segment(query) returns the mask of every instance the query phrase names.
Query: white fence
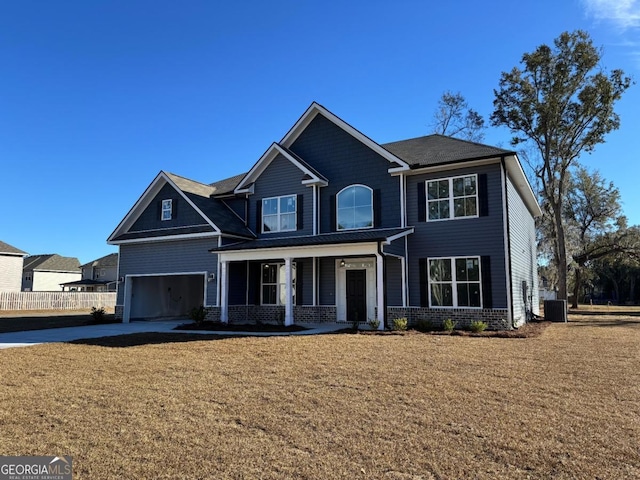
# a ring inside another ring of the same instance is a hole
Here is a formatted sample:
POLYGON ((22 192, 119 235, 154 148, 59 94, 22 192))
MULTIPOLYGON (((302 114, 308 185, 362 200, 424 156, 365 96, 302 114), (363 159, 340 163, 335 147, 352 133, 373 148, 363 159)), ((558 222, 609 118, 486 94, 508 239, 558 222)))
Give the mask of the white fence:
POLYGON ((100 307, 111 308, 115 307, 116 299, 116 292, 101 292, 97 293, 89 292, 0 292, 0 310, 84 310, 93 307, 100 307))

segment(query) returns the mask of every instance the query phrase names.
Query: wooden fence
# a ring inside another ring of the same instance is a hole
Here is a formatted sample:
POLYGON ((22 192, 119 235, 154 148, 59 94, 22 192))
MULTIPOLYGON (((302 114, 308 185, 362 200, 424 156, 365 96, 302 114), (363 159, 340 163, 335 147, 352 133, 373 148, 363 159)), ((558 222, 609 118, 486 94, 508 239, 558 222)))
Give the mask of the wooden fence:
POLYGON ((100 292, 96 293, 90 292, 0 292, 0 311, 5 310, 85 310, 94 307, 114 308, 116 301, 116 292, 100 292))

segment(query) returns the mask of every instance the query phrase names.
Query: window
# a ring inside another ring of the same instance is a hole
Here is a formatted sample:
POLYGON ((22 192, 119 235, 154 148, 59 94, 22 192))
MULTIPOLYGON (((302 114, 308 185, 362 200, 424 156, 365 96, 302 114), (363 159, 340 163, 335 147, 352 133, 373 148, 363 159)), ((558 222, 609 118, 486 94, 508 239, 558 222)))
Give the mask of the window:
POLYGON ((337 195, 337 217, 337 230, 347 230, 373 227, 373 192, 371 188, 363 185, 352 185, 341 190, 337 195))
POLYGON ((164 199, 166 200, 162 200, 162 205, 161 220, 163 221, 167 220, 171 220, 172 216, 172 200, 170 199, 164 199))
POLYGON ((262 233, 274 232, 295 231, 297 227, 296 224, 296 195, 290 195, 278 197, 266 198, 262 200, 262 233))
MULTIPOLYGON (((286 301, 285 266, 286 265, 279 263, 273 264, 262 264, 262 279, 261 283, 262 297, 262 305, 285 305, 286 301)), ((296 271, 295 264, 292 264, 292 271, 293 301, 295 305, 295 293, 296 271)))
POLYGON ((427 201, 428 221, 441 220, 453 218, 476 217, 478 212, 477 175, 471 175, 427 181, 427 201))
POLYGON ((428 263, 429 273, 429 294, 431 307, 481 307, 480 257, 458 257, 456 258, 441 258, 429 259, 428 263))

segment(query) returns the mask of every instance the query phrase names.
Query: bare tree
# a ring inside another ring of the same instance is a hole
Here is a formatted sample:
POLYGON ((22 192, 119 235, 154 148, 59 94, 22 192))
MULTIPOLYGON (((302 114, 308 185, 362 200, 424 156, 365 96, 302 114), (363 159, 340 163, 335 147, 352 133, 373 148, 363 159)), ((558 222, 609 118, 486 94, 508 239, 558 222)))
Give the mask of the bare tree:
POLYGON ((482 142, 484 138, 485 123, 483 117, 476 111, 470 108, 466 100, 460 92, 454 93, 448 91, 443 93, 438 103, 438 107, 434 113, 434 121, 432 125, 434 133, 455 137, 470 141, 478 142, 482 142))

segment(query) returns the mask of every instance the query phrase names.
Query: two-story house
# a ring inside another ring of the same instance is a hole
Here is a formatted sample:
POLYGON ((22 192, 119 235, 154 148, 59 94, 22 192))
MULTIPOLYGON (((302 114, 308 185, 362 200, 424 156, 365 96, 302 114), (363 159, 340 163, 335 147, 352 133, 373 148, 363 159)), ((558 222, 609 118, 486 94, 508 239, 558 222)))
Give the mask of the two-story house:
POLYGON ((64 257, 57 254, 45 254, 41 255, 32 255, 25 258, 23 267, 22 286, 22 291, 61 291, 63 283, 79 280, 81 276, 79 259, 72 257, 64 257))
POLYGON ((120 248, 119 284, 116 314, 124 319, 185 315, 192 308, 204 304, 209 317, 227 322, 252 320, 293 322, 363 322, 377 318, 381 328, 393 317, 425 318, 437 323, 449 317, 462 326, 474 320, 488 321, 492 328, 510 328, 525 321, 527 311, 537 312, 537 277, 534 217, 541 213, 515 152, 438 135, 432 135, 380 145, 321 106, 314 102, 279 142, 273 143, 248 172, 211 184, 203 184, 161 171, 107 240, 120 248))
POLYGON ((89 262, 80 266, 81 274, 82 279, 62 284, 64 290, 72 291, 95 292, 116 292, 118 273, 118 253, 112 253, 89 262))
POLYGON ((0 292, 7 291, 19 292, 21 289, 23 264, 24 258, 29 254, 4 242, 0 241, 0 292))

